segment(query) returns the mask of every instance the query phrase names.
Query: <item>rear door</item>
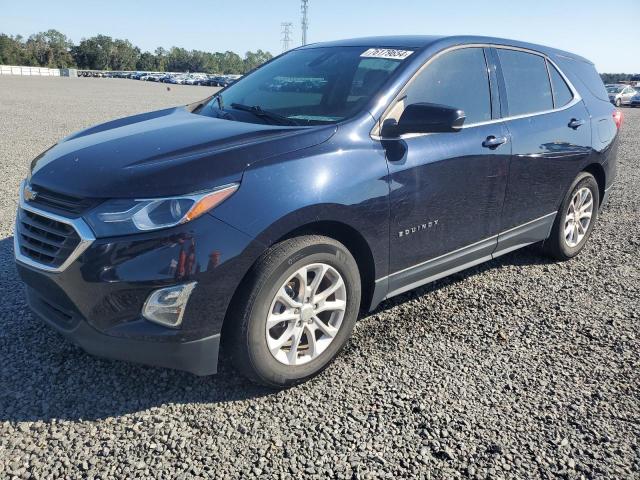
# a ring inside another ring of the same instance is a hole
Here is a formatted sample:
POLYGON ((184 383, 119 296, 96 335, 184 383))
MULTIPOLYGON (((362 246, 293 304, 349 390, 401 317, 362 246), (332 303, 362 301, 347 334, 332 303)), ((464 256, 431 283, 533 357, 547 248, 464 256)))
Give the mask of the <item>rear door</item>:
POLYGON ((493 53, 497 66, 503 111, 512 142, 512 156, 510 161, 508 182, 502 218, 502 233, 499 237, 497 251, 501 253, 547 238, 554 221, 556 212, 568 188, 580 169, 583 162, 591 154, 591 131, 589 115, 577 92, 553 63, 541 55, 532 52, 506 48, 496 48, 493 53))

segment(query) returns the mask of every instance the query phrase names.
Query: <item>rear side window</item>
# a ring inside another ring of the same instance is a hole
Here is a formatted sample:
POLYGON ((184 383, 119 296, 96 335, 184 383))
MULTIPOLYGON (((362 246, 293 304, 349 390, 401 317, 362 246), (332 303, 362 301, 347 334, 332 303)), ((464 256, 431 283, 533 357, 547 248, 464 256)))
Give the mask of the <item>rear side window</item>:
POLYGON ((559 108, 568 104, 573 98, 573 94, 563 78, 554 66, 550 62, 548 64, 553 90, 554 108, 559 108))
POLYGON ((535 113, 553 109, 553 104, 551 88, 544 58, 541 56, 514 50, 498 49, 497 51, 505 82, 509 114, 511 116, 535 113))
POLYGON ((491 119, 491 104, 488 72, 483 50, 479 48, 463 48, 446 53, 435 59, 415 78, 406 91, 405 105, 416 103, 432 103, 445 105, 464 110, 466 117, 465 124, 471 124, 491 119))

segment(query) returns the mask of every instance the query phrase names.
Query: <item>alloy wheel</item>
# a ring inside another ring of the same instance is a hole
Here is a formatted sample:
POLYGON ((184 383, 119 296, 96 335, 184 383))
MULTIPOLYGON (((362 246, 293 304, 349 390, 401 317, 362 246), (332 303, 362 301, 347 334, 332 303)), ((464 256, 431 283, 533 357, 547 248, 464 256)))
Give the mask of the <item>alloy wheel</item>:
POLYGON ((285 365, 294 366, 308 363, 323 353, 334 340, 342 324, 345 314, 347 298, 345 282, 339 272, 331 266, 323 263, 315 263, 302 267, 292 274, 278 290, 271 304, 266 322, 266 340, 268 348, 275 359, 285 365))
POLYGON ((590 225, 594 207, 593 194, 589 188, 583 187, 578 190, 574 195, 568 207, 565 217, 564 236, 566 244, 571 248, 577 247, 584 238, 590 225))

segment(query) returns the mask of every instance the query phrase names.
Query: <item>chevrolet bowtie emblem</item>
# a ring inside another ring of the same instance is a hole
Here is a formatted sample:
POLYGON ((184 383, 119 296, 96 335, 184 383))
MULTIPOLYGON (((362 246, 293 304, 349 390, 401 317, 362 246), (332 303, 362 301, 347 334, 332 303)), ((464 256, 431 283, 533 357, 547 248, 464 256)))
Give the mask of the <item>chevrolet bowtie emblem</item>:
POLYGON ((25 201, 31 201, 33 200, 37 197, 38 193, 31 188, 31 186, 27 184, 24 188, 23 191, 23 197, 25 201))

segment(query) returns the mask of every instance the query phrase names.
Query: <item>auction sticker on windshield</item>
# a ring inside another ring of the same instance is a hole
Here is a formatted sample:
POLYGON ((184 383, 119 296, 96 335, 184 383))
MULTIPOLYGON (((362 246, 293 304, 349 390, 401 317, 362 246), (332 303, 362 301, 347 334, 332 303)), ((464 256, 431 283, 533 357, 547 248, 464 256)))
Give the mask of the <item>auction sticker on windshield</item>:
POLYGON ((403 60, 410 56, 414 52, 410 50, 387 49, 379 48, 371 48, 361 54, 361 57, 374 58, 395 59, 399 60, 403 60))

